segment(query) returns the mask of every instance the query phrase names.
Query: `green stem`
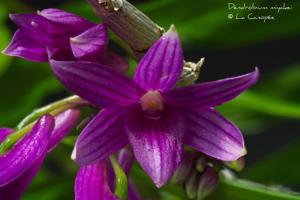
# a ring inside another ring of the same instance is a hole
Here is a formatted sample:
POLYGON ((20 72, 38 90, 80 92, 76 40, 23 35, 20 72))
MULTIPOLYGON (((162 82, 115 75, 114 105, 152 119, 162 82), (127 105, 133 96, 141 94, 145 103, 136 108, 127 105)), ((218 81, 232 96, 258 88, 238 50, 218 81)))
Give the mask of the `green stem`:
POLYGON ((18 124, 16 129, 19 130, 23 129, 23 127, 32 122, 36 120, 43 115, 47 113, 53 112, 55 109, 57 114, 58 113, 59 113, 70 108, 71 108, 75 107, 79 105, 88 104, 85 102, 79 97, 75 95, 69 97, 55 102, 38 109, 34 111, 23 119, 19 124, 18 124))
POLYGON ((8 150, 20 139, 27 133, 31 130, 35 123, 38 118, 45 114, 50 114, 53 116, 55 116, 64 111, 71 108, 88 105, 88 103, 83 100, 79 97, 75 95, 55 102, 43 107, 36 110, 27 116, 20 122, 15 130, 15 132, 9 135, 0 145, 0 155, 4 154, 7 150, 8 150))
POLYGON ((8 150, 21 138, 28 132, 29 132, 35 123, 33 122, 32 122, 20 130, 17 131, 12 134, 9 135, 0 145, 0 155, 4 154, 7 150, 8 150))
POLYGON ((127 198, 127 189, 128 191, 127 182, 127 177, 125 173, 120 165, 114 156, 111 156, 110 159, 112 166, 116 176, 116 180, 115 195, 116 195, 123 200, 126 200, 127 198))

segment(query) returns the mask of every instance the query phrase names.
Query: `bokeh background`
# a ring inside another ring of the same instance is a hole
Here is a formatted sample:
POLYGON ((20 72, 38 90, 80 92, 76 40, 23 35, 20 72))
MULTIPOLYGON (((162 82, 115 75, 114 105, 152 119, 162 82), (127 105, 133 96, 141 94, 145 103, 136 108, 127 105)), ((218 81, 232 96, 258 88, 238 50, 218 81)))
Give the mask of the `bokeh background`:
MULTIPOLYGON (((253 70, 255 66, 259 67, 261 74, 259 82, 251 89, 233 101, 218 108, 222 113, 237 124, 245 134, 248 153, 246 157, 247 167, 237 176, 285 190, 289 188, 300 192, 300 73, 300 1, 279 1, 259 0, 229 1, 193 0, 129 0, 158 24, 167 29, 170 24, 175 24, 180 34, 185 52, 185 60, 197 62, 202 56, 206 59, 200 75, 199 82, 207 81, 247 73, 253 70), (255 4, 257 6, 290 6, 292 10, 281 10, 279 13, 273 10, 236 10, 228 9, 228 3, 234 3, 238 6, 255 4), (228 14, 246 16, 252 12, 254 17, 272 15, 275 19, 264 22, 260 20, 246 20, 229 19, 228 14)), ((13 127, 24 117, 35 109, 53 101, 69 95, 51 73, 49 66, 45 63, 34 63, 15 58, 0 55, 0 127, 13 127)), ((74 174, 77 168, 69 159, 71 148, 69 144, 73 142, 72 138, 64 141, 48 158, 46 164, 24 197, 25 200, 51 200, 72 199, 74 174)), ((95 22, 100 22, 88 4, 83 0, 53 0, 49 1, 31 0, 0 0, 0 50, 4 49, 16 28, 9 20, 8 13, 28 13, 50 7, 61 8, 78 14, 95 22)), ((118 46, 112 41, 113 47, 118 50, 118 46)))

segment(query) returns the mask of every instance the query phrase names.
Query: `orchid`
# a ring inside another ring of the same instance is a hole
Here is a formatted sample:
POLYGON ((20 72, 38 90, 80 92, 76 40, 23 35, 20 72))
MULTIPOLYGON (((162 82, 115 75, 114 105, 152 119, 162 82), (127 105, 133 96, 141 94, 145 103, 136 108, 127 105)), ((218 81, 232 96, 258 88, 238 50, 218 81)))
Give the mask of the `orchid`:
MULTIPOLYGON (((79 110, 73 109, 65 111, 54 118, 50 115, 45 115, 38 120, 30 132, 23 138, 10 150, 3 155, 0 156, 0 199, 7 200, 19 200, 22 194, 28 186, 39 170, 46 156, 47 152, 51 151, 61 140, 61 139, 67 135, 78 121, 80 114, 79 110)), ((13 129, 2 128, 0 131, 0 144, 8 135, 13 133, 13 129)))
POLYGON ((126 71, 128 65, 125 59, 108 49, 108 35, 106 26, 102 24, 96 24, 89 21, 74 14, 58 9, 49 8, 39 11, 35 14, 11 14, 10 18, 19 28, 14 35, 12 40, 3 53, 11 56, 15 56, 23 58, 27 60, 38 62, 48 62, 49 59, 66 60, 78 60, 91 61, 108 65, 115 66, 118 71, 126 71))
POLYGON ((231 161, 237 159, 245 154, 245 149, 243 137, 239 129, 232 123, 215 110, 214 107, 222 104, 232 99, 255 83, 258 77, 258 69, 248 74, 230 78, 178 88, 174 87, 183 69, 183 53, 178 35, 173 25, 147 52, 140 61, 135 72, 133 80, 119 73, 104 65, 90 62, 59 61, 54 59, 50 60, 53 72, 60 81, 70 90, 84 99, 94 104, 102 109, 84 129, 77 140, 72 157, 81 165, 85 166, 105 159, 113 153, 130 144, 133 150, 135 157, 143 168, 153 180, 157 187, 163 186, 170 178, 181 161, 185 144, 211 157, 225 161, 231 161))

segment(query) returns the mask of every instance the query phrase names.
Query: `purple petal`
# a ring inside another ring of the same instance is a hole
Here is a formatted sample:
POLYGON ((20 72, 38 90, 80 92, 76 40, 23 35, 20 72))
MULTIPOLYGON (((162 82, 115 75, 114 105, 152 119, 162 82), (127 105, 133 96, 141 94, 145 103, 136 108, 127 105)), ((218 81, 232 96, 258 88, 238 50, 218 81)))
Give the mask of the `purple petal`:
POLYGON ((48 58, 47 53, 44 47, 44 46, 37 42, 29 36, 28 35, 26 31, 20 29, 18 30, 17 30, 8 46, 1 52, 3 53, 10 56, 14 56, 22 58, 36 62, 44 62, 48 61, 48 58))
POLYGON ((167 92, 163 94, 165 102, 171 105, 176 106, 191 106, 202 107, 207 108, 216 106, 228 101, 229 101, 237 96, 245 90, 251 86, 257 81, 259 72, 257 67, 254 72, 240 76, 229 78, 224 79, 216 81, 198 84, 193 85, 186 87, 178 88, 167 92))
POLYGON ((10 17, 12 21, 29 35, 30 35, 36 45, 48 46, 53 48, 56 47, 67 49, 70 49, 70 37, 74 37, 80 34, 86 30, 96 25, 86 20, 71 13, 68 13, 61 10, 55 9, 46 9, 36 14, 11 14, 10 17))
POLYGON ((0 128, 0 143, 2 143, 6 138, 6 137, 12 133, 13 133, 14 130, 10 128, 0 128))
POLYGON ((36 14, 10 14, 10 19, 23 31, 33 40, 36 46, 38 44, 42 46, 48 45, 52 45, 62 47, 64 47, 69 44, 69 40, 70 34, 74 33, 73 34, 72 36, 78 35, 78 34, 83 31, 81 29, 79 33, 78 31, 78 27, 77 25, 76 31, 69 29, 71 28, 66 28, 66 27, 59 24, 52 23, 48 20, 36 14))
POLYGON ((35 162, 35 163, 20 176, 16 179, 3 187, 0 187, 0 199, 3 200, 20 200, 21 197, 23 193, 29 185, 38 172, 44 160, 46 153, 46 151, 44 151, 44 154, 39 158, 35 162))
POLYGON ((195 162, 195 158, 196 156, 194 152, 184 152, 183 158, 181 162, 177 168, 172 178, 172 183, 180 184, 184 183, 184 182, 188 177, 194 169, 195 162))
POLYGON ((51 23, 42 17, 36 14, 10 14, 9 16, 12 21, 20 28, 31 33, 33 33, 37 34, 32 37, 40 38, 44 38, 44 34, 43 36, 42 33, 46 34, 45 30, 49 29, 54 30, 55 28, 51 23))
POLYGON ((124 131, 123 118, 124 117, 122 109, 103 109, 95 116, 91 122, 87 125, 78 138, 76 144, 72 157, 78 163, 81 165, 86 165, 94 162, 98 160, 103 160, 105 159, 114 152, 122 148, 128 144, 127 136, 124 131))
POLYGON ((75 184, 75 199, 78 200, 116 200, 118 199, 111 191, 109 187, 109 182, 107 172, 107 168, 105 162, 99 162, 96 164, 94 164, 83 167, 82 166, 77 174, 75 184))
POLYGON ((70 38, 70 42, 73 53, 76 58, 80 60, 91 61, 97 61, 101 55, 106 49, 108 44, 108 37, 107 30, 106 26, 100 24, 89 29, 79 35, 75 37, 70 38))
POLYGON ((159 120, 146 118, 143 112, 138 107, 136 110, 132 109, 126 117, 127 120, 125 124, 127 129, 127 133, 136 158, 139 162, 144 170, 148 173, 158 188, 162 186, 169 180, 181 160, 183 147, 182 140, 184 129, 183 122, 181 116, 177 113, 165 110, 159 120))
POLYGON ((98 106, 103 107, 111 105, 119 105, 123 106, 132 104, 138 101, 144 92, 140 87, 133 82, 130 78, 116 72, 112 69, 106 66, 100 64, 84 61, 59 61, 51 60, 50 63, 55 74, 60 81, 69 89, 80 96, 84 99, 93 103, 98 106))
POLYGON ((231 122, 226 119, 216 111, 212 109, 190 109, 186 114, 188 125, 188 131, 185 137, 185 143, 189 145, 199 151, 209 156, 222 160, 226 161, 230 161, 235 160, 244 155, 245 152, 244 141, 243 137, 239 129, 231 122))
POLYGON ((148 51, 139 63, 134 76, 134 80, 142 86, 146 90, 156 90, 165 91, 173 87, 179 78, 183 67, 183 54, 179 38, 177 33, 173 25, 170 30, 159 39, 148 51))
POLYGON ((76 30, 80 29, 82 30, 90 28, 95 25, 94 23, 90 22, 87 20, 72 13, 66 12, 63 10, 51 8, 47 9, 43 9, 42 11, 38 12, 38 15, 43 17, 48 20, 52 22, 66 26, 67 26, 68 29, 72 28, 76 30))
POLYGON ((54 59, 52 60, 69 61, 74 61, 75 59, 72 51, 70 50, 72 49, 57 47, 53 47, 47 46, 48 60, 54 59))
POLYGON ((114 52, 108 49, 106 49, 106 51, 101 55, 100 60, 99 62, 106 65, 111 67, 118 72, 122 73, 126 73, 128 71, 129 65, 126 59, 114 52))
POLYGON ((80 110, 76 109, 69 109, 61 113, 57 116, 55 118, 55 127, 51 135, 51 139, 49 144, 48 145, 48 151, 51 151, 63 138, 69 134, 78 121, 80 117, 80 110))
POLYGON ((132 152, 127 149, 123 148, 125 149, 120 150, 119 154, 118 155, 118 161, 126 174, 128 176, 129 173, 132 167, 134 160, 134 158, 132 152))
POLYGON ((48 145, 50 136, 54 126, 54 120, 50 115, 46 115, 41 117, 34 127, 33 127, 31 132, 28 134, 19 142, 8 152, 2 156, 0 156, 0 187, 4 186, 17 178, 21 175, 34 164, 37 159, 44 155, 48 145))

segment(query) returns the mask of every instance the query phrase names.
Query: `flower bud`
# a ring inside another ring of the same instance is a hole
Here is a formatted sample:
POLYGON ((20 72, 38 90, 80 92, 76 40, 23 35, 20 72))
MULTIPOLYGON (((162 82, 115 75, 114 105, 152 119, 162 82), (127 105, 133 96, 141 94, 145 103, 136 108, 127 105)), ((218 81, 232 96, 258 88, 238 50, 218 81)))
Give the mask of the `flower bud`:
POLYGON ((212 168, 211 167, 207 167, 201 177, 200 180, 197 193, 197 199, 200 200, 201 200, 208 196, 211 192, 215 190, 219 181, 219 177, 217 172, 212 168))
POLYGON ((196 198, 197 194, 197 189, 200 176, 198 172, 195 169, 190 175, 187 180, 185 184, 185 187, 186 193, 188 197, 188 198, 192 199, 196 198))
POLYGON ((178 167, 175 172, 171 180, 172 183, 183 183, 187 178, 189 174, 190 174, 194 164, 195 154, 190 152, 185 152, 183 159, 178 167))

